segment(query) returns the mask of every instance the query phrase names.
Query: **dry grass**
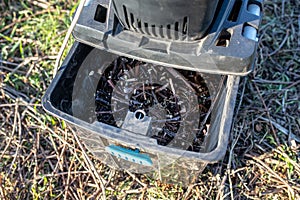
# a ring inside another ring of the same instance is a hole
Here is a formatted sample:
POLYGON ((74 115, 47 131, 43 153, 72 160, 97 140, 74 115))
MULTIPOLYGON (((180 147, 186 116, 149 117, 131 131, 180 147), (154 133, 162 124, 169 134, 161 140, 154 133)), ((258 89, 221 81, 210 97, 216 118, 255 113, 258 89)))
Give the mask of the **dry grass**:
POLYGON ((0 126, 0 199, 102 199, 177 199, 300 199, 300 97, 300 2, 293 0, 265 0, 265 15, 262 26, 256 66, 254 72, 241 83, 239 99, 244 98, 238 105, 227 153, 224 159, 218 163, 209 165, 201 175, 198 182, 185 188, 177 185, 165 185, 141 175, 135 175, 122 171, 116 171, 104 165, 86 151, 70 128, 62 121, 45 114, 41 106, 41 97, 51 80, 55 56, 60 46, 71 16, 75 9, 75 4, 72 0, 64 1, 52 0, 48 1, 40 0, 15 1, 5 0, 0 2, 0 126))

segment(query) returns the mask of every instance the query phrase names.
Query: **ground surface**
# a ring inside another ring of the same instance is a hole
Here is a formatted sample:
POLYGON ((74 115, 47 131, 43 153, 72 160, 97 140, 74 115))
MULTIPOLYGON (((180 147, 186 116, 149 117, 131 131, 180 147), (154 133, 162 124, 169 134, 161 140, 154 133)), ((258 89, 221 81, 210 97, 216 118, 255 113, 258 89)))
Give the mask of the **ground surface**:
POLYGON ((77 4, 71 0, 64 1, 26 0, 17 1, 11 0, 1 0, 0 5, 0 140, 0 199, 98 199, 106 197, 108 199, 220 199, 224 198, 241 199, 300 199, 300 166, 299 162, 300 126, 300 13, 300 2, 295 0, 265 0, 265 14, 260 31, 260 39, 256 65, 253 73, 241 82, 239 97, 243 97, 242 101, 237 103, 238 113, 235 118, 229 144, 225 158, 218 163, 209 165, 200 176, 198 183, 185 187, 174 185, 167 185, 122 171, 116 171, 104 165, 84 150, 73 133, 64 122, 45 114, 41 106, 41 98, 52 78, 54 61, 77 4))

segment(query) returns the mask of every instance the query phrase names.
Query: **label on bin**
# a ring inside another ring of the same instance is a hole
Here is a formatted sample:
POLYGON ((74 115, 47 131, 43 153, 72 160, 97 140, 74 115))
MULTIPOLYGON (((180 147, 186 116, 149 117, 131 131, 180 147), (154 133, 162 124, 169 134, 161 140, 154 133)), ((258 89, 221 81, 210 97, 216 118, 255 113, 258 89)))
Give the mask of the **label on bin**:
POLYGON ((139 150, 133 150, 118 146, 114 145, 110 145, 105 148, 106 151, 108 152, 112 155, 125 160, 139 164, 147 166, 152 166, 152 161, 149 155, 145 154, 141 154, 139 150))

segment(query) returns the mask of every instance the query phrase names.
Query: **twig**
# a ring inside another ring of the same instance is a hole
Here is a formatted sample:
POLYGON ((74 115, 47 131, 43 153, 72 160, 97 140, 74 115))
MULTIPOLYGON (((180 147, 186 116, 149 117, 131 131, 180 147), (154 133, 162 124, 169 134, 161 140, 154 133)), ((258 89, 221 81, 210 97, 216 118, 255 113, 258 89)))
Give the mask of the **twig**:
POLYGON ((7 200, 6 192, 4 187, 3 186, 3 182, 2 178, 3 178, 0 174, 0 198, 4 200, 7 200))
POLYGON ((72 167, 74 163, 74 156, 73 159, 71 161, 69 168, 68 167, 67 179, 65 191, 64 200, 67 200, 68 198, 68 191, 70 190, 68 190, 70 182, 71 176, 72 167))
MULTIPOLYGON (((236 108, 236 113, 240 110, 244 96, 246 85, 246 84, 248 80, 248 78, 244 78, 243 81, 243 85, 241 93, 239 100, 238 106, 236 108)), ((237 114, 235 114, 234 118, 232 122, 232 124, 235 124, 236 120, 238 115, 237 114)), ((234 127, 235 126, 232 126, 231 131, 232 133, 232 131, 234 127)))
POLYGON ((41 2, 33 0, 27 0, 34 5, 44 9, 46 9, 51 5, 47 2, 41 2))
POLYGON ((269 56, 272 56, 278 52, 283 46, 286 42, 289 36, 289 30, 287 30, 285 37, 282 41, 278 48, 274 50, 274 51, 269 54, 269 56))
POLYGON ((255 161, 270 172, 270 173, 283 183, 288 189, 289 193, 288 191, 289 195, 290 199, 291 199, 290 195, 294 196, 294 191, 288 183, 276 173, 268 166, 263 162, 259 159, 249 154, 245 154, 246 157, 249 157, 255 161))
POLYGON ((221 183, 221 185, 219 189, 217 194, 217 198, 215 199, 223 199, 225 198, 220 195, 224 192, 221 191, 224 189, 226 180, 227 178, 228 177, 230 185, 230 191, 231 199, 234 199, 234 197, 232 189, 232 182, 230 176, 232 174, 231 169, 231 165, 233 154, 234 147, 235 147, 237 143, 242 132, 242 130, 243 126, 241 126, 239 133, 237 136, 237 137, 232 144, 230 150, 229 157, 227 165, 227 168, 221 183))
POLYGON ((125 170, 127 174, 128 174, 136 181, 145 188, 147 187, 147 184, 146 184, 142 182, 133 174, 127 170, 125 170))
POLYGON ((268 122, 273 125, 280 131, 284 134, 288 136, 290 136, 290 138, 296 140, 294 141, 300 142, 300 138, 294 134, 290 132, 286 129, 277 123, 273 121, 270 119, 265 118, 260 116, 259 118, 258 116, 258 118, 267 122, 268 122))
MULTIPOLYGON (((13 127, 12 136, 10 137, 12 137, 15 131, 18 130, 19 130, 19 135, 21 135, 20 129, 22 128, 18 126, 21 124, 20 123, 19 121, 20 117, 18 111, 19 113, 19 108, 18 101, 16 101, 15 108, 14 122, 13 127)), ((19 146, 18 144, 17 149, 15 153, 14 158, 11 164, 8 172, 6 177, 8 177, 11 172, 12 169, 15 163, 19 150, 19 146)))
POLYGON ((74 137, 82 152, 84 156, 83 156, 86 163, 88 167, 91 171, 91 175, 92 175, 96 183, 100 182, 100 188, 102 189, 103 199, 106 200, 105 187, 104 181, 102 177, 100 177, 92 162, 89 158, 84 149, 75 132, 71 129, 72 132, 74 137))
MULTIPOLYGON (((270 114, 263 98, 257 85, 253 82, 254 85, 261 100, 261 101, 263 104, 265 111, 266 112, 269 119, 271 119, 270 114)), ((277 135, 277 134, 274 128, 272 123, 270 123, 271 129, 276 142, 279 147, 280 143, 278 138, 277 135)))
POLYGON ((0 64, 12 65, 13 66, 18 66, 19 64, 7 61, 0 59, 0 64))
POLYGON ((259 79, 255 78, 257 79, 253 79, 252 82, 259 83, 274 84, 293 84, 293 82, 279 81, 276 80, 272 81, 274 80, 269 80, 259 79))
MULTIPOLYGON (((11 69, 11 68, 0 65, 0 69, 2 69, 13 72, 14 70, 15 72, 15 69, 11 69)), ((18 70, 18 73, 21 74, 26 74, 26 72, 18 70)))

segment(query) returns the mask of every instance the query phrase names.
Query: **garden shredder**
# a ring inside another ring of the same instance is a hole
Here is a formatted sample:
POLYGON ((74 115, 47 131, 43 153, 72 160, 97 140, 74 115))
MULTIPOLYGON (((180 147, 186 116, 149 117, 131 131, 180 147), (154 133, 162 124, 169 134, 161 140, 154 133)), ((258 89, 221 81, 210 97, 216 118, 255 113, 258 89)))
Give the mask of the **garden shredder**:
POLYGON ((225 156, 240 77, 248 74, 252 71, 258 39, 257 34, 262 15, 262 0, 122 0, 88 0, 76 12, 72 32, 75 42, 43 98, 43 106, 50 113, 69 122, 88 149, 104 163, 112 167, 124 169, 137 173, 148 174, 169 183, 190 183, 195 181, 207 164, 216 162, 225 156))

